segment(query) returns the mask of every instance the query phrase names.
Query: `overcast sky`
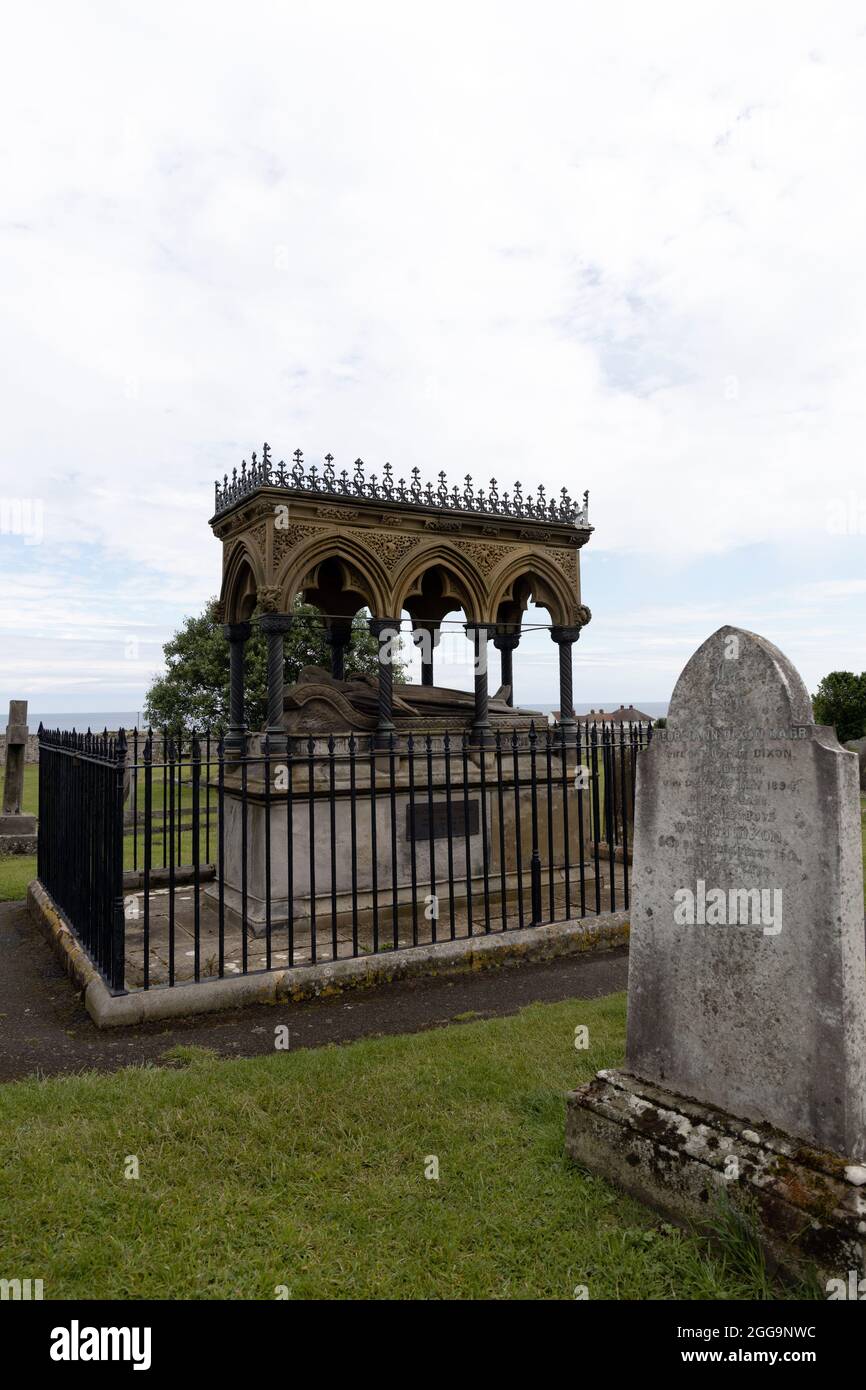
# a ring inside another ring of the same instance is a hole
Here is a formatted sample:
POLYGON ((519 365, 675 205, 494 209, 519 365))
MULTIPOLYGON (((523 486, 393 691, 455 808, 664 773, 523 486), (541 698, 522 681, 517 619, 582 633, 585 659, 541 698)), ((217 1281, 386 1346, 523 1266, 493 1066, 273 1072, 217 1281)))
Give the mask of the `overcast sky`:
MULTIPOLYGON (((765 4, 413 3, 38 3, 6 9, 0 94, 0 259, 3 426, 0 556, 0 701, 25 696, 34 710, 137 710, 168 634, 219 589, 220 551, 208 528, 215 479, 268 439, 277 458, 301 446, 307 458, 408 470, 589 490, 594 535, 582 554, 584 599, 595 615, 575 651, 576 700, 665 699, 690 652, 723 621, 752 627, 784 648, 812 689, 827 670, 866 668, 865 478, 866 12, 859 4, 765 4)), ((514 664, 518 700, 556 700, 556 651, 544 632, 526 638, 514 664)))

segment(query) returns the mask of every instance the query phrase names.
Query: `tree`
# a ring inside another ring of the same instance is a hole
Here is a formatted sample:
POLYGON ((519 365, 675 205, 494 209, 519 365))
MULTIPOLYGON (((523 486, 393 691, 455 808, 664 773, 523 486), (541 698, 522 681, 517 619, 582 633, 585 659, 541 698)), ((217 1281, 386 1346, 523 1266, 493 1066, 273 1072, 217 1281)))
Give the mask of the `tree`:
POLYGON ((840 743, 865 736, 866 732, 866 672, 859 675, 846 671, 833 671, 823 678, 812 700, 816 723, 834 726, 840 743))
MULTIPOLYGON (((201 616, 187 618, 183 625, 163 647, 167 671, 153 680, 145 699, 145 716, 151 724, 173 727, 213 727, 228 724, 229 694, 229 647, 216 616, 216 601, 211 599, 201 616)), ((319 610, 298 600, 292 608, 293 624, 284 639, 286 683, 294 682, 304 666, 318 665, 330 669, 330 655, 319 610)), ((245 652, 245 716, 250 729, 261 729, 267 720, 267 679, 266 640, 255 621, 245 652)), ((345 678, 378 674, 378 643, 361 620, 353 628, 352 643, 345 655, 345 678)), ((394 663, 394 680, 405 680, 402 664, 394 663)))

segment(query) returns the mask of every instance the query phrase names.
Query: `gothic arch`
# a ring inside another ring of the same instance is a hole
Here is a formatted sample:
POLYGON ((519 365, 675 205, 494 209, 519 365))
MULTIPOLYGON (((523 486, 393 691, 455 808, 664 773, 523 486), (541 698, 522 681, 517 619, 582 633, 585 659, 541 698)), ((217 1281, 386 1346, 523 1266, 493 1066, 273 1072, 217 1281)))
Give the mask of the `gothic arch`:
POLYGON ((374 616, 392 616, 387 612, 388 590, 388 578, 378 559, 366 548, 345 534, 325 534, 311 538, 292 551, 275 581, 280 593, 283 611, 289 612, 295 594, 316 584, 318 572, 327 561, 335 560, 341 569, 345 588, 359 593, 374 616))
POLYGON ((422 582, 426 574, 435 569, 443 582, 443 598, 453 600, 453 609, 462 608, 468 622, 479 622, 483 620, 485 605, 485 585, 480 573, 469 558, 448 542, 438 541, 413 552, 404 562, 393 581, 393 605, 396 616, 405 608, 411 611, 413 598, 422 598, 422 582))
POLYGON ((232 548, 225 565, 220 598, 226 623, 235 623, 245 621, 251 616, 256 605, 257 591, 265 582, 260 556, 240 541, 232 548))
MULTIPOLYGON (((543 553, 527 551, 509 559, 491 577, 488 621, 496 621, 504 604, 513 613, 518 610, 522 614, 530 594, 537 605, 546 609, 553 625, 567 626, 575 621, 576 611, 580 602, 579 590, 558 565, 548 559, 543 553)), ((515 621, 512 615, 507 621, 515 621)))

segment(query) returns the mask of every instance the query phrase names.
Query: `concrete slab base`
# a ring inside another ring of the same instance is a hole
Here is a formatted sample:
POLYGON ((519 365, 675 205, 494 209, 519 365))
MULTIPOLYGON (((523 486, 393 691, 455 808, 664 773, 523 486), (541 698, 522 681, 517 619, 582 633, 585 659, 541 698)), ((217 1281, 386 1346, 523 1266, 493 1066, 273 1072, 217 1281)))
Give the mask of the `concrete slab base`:
POLYGON ((5 813, 0 815, 0 855, 19 854, 36 854, 37 848, 38 821, 35 816, 28 814, 19 814, 5 813))
POLYGON ((796 1277, 815 1270, 822 1280, 846 1278, 851 1270, 863 1277, 866 1240, 866 1168, 836 1155, 820 1152, 766 1124, 753 1124, 645 1082, 624 1072, 603 1070, 594 1080, 567 1096, 566 1153, 575 1163, 609 1180, 674 1223, 708 1229, 718 1214, 725 1193, 733 1206, 750 1218, 771 1267, 796 1277))
POLYGON ((35 835, 38 827, 37 818, 31 814, 11 813, 2 813, 0 817, 0 835, 18 836, 35 835))
POLYGON ((70 975, 84 991, 85 1006, 98 1027, 114 1027, 240 1007, 247 1004, 280 1003, 338 995, 348 990, 377 986, 399 979, 493 968, 526 960, 538 961, 586 952, 605 951, 628 943, 629 914, 618 912, 531 928, 504 931, 364 955, 344 957, 270 970, 250 968, 249 973, 132 990, 113 996, 54 901, 38 879, 28 886, 27 904, 29 912, 70 975))

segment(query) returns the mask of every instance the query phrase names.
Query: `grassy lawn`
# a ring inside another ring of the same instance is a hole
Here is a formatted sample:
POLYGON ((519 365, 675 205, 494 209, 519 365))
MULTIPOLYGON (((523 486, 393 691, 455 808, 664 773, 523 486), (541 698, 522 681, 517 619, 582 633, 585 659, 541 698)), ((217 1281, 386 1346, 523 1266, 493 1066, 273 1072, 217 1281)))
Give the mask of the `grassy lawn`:
MULTIPOLYGON (((28 883, 36 876, 36 856, 12 856, 0 856, 0 901, 16 901, 24 898, 28 883)), ((38 814, 38 764, 25 764, 22 809, 23 814, 38 814)), ((5 783, 5 765, 0 765, 0 807, 2 807, 2 794, 5 783)))
MULTIPOLYGON (((0 901, 16 901, 24 898, 28 884, 36 875, 36 856, 0 856, 0 901)), ((161 768, 153 775, 152 806, 157 818, 153 823, 152 848, 152 867, 157 868, 167 862, 162 832, 163 776, 161 768)), ((210 806, 210 835, 205 832, 205 788, 202 784, 199 830, 199 851, 202 864, 216 856, 217 822, 216 795, 212 791, 210 806)), ((142 815, 135 834, 131 828, 124 838, 124 864, 126 869, 143 868, 144 848, 144 828, 142 815), (137 837, 138 844, 137 859, 134 852, 134 841, 137 837)), ((38 814, 38 765, 26 764, 22 811, 27 814, 38 814)), ((173 853, 175 863, 192 864, 192 831, 180 831, 180 856, 176 836, 173 853)), ((187 783, 175 788, 176 812, 189 812, 192 802, 191 787, 187 783)), ((136 797, 139 808, 143 809, 145 802, 144 778, 140 777, 136 790, 136 797)), ((5 768, 0 767, 0 797, 5 777, 5 768)), ((184 824, 190 822, 183 816, 184 824)))
MULTIPOLYGON (((577 1285, 586 1285, 591 1298, 716 1299, 780 1296, 742 1240, 729 1236, 718 1246, 673 1228, 563 1158, 563 1093, 601 1068, 621 1063, 624 1044, 625 997, 531 1006, 512 1018, 467 1023, 417 1035, 227 1062, 190 1049, 166 1055, 166 1065, 0 1086, 0 1243, 7 1267, 44 1281, 47 1298, 272 1298, 281 1284, 296 1298, 571 1298, 577 1285), (579 1053, 572 1046, 576 1024, 588 1024, 592 1047, 579 1053), (140 1177, 124 1178, 126 1156, 137 1155, 140 1177), (439 1159, 439 1182, 424 1177, 430 1155, 439 1159)), ((20 897, 36 866, 27 858, 0 859, 0 896, 20 897)), ((274 1023, 291 1022, 290 1011, 274 1011, 274 1023)))
MULTIPOLYGON (((22 802, 22 814, 38 814, 38 764, 25 764, 24 773, 24 784, 22 802)), ((5 788, 5 763, 0 763, 0 800, 5 788)), ((2 809, 2 801, 0 801, 0 809, 2 809)))
POLYGON ((273 1298, 283 1284, 294 1298, 573 1298, 575 1285, 587 1285, 590 1298, 745 1298, 766 1294, 764 1278, 739 1257, 735 1242, 713 1253, 705 1240, 674 1229, 563 1159, 564 1091, 623 1056, 625 996, 529 1007, 515 1017, 457 1025, 420 1034, 237 1061, 219 1061, 190 1049, 174 1051, 167 1066, 16 1083, 0 1087, 0 1241, 6 1268, 45 1280, 45 1298, 273 1298), (592 1048, 578 1053, 573 1046, 575 1025, 588 1024, 592 1048), (140 1178, 124 1178, 126 1156, 138 1156, 140 1178), (439 1181, 424 1178, 430 1155, 439 1158, 439 1181))

